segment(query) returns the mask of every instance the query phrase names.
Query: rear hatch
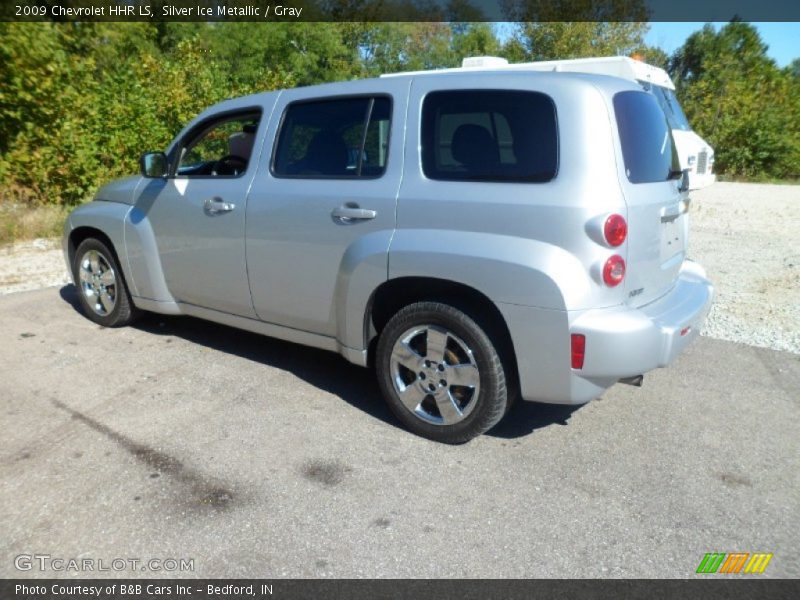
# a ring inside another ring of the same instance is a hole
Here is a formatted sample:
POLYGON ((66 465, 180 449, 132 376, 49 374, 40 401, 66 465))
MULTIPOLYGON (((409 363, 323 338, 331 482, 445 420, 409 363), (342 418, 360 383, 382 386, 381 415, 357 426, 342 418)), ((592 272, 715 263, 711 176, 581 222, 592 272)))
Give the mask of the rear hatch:
POLYGON ((627 267, 624 281, 627 304, 634 306, 641 306, 657 299, 667 293, 675 283, 686 253, 687 235, 686 203, 677 178, 680 168, 674 141, 663 111, 651 94, 639 91, 625 91, 615 94, 613 101, 623 156, 625 176, 622 182, 628 210, 627 267))

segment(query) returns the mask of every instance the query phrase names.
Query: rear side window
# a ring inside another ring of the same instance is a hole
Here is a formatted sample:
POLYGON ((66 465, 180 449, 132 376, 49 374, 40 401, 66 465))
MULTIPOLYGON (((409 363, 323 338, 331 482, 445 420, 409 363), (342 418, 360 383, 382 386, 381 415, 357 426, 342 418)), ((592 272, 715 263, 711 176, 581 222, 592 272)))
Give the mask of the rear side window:
POLYGON ((280 130, 273 161, 273 174, 279 177, 314 178, 352 178, 379 177, 385 170, 387 159, 391 103, 387 97, 358 97, 352 98, 292 103, 287 109, 280 130))
POLYGON ((425 176, 431 179, 457 181, 522 182, 547 182, 556 175, 558 158, 557 124, 554 102, 547 96, 538 92, 481 90, 458 90, 427 94, 422 107, 422 165, 425 176))
POLYGON ((627 177, 631 183, 648 183, 664 181, 670 178, 673 171, 680 171, 680 165, 671 132, 664 113, 654 97, 644 92, 634 91, 618 92, 614 97, 613 102, 627 177))

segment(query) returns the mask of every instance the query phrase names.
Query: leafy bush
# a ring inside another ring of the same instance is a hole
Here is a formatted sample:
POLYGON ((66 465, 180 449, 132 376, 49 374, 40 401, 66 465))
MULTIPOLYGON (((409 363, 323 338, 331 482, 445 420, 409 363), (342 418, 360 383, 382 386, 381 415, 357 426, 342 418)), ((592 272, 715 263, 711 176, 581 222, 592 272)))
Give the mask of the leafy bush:
POLYGON ((670 68, 680 100, 695 130, 715 148, 715 169, 720 173, 748 178, 797 178, 800 172, 800 79, 789 69, 780 70, 767 55, 767 48, 753 25, 732 21, 717 31, 710 25, 691 35, 670 61, 670 68))
POLYGON ((28 23, 20 24, 0 23, 0 60, 5 66, 0 81, 0 200, 34 203, 74 204, 90 196, 101 182, 136 171, 138 156, 146 149, 164 149, 176 133, 191 119, 208 106, 228 97, 291 86, 292 78, 267 69, 252 69, 246 79, 232 77, 222 61, 211 56, 202 38, 197 35, 177 41, 173 50, 161 52, 155 42, 154 28, 146 24, 121 25, 28 23))

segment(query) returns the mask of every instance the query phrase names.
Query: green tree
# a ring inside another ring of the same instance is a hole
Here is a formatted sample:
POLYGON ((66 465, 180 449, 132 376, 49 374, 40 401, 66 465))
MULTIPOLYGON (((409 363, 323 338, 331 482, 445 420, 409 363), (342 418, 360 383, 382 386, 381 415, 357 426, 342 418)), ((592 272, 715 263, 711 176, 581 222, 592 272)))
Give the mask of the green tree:
POLYGON ((717 31, 711 24, 691 35, 670 60, 670 69, 681 102, 695 130, 715 147, 717 172, 749 177, 797 177, 800 172, 800 157, 798 153, 798 100, 789 71, 781 71, 767 54, 767 47, 754 26, 734 20, 717 31))
POLYGON ((558 22, 548 23, 526 22, 518 24, 514 35, 517 48, 522 50, 523 60, 534 61, 622 55, 631 55, 644 47, 644 36, 648 29, 647 23, 629 22, 558 22))
POLYGON ((512 43, 506 44, 505 53, 509 58, 533 61, 619 55, 629 55, 644 47, 644 36, 649 28, 646 22, 648 14, 642 0, 611 0, 599 3, 593 0, 508 0, 504 5, 506 17, 517 24, 512 43))
POLYGON ((298 85, 304 85, 352 78, 360 72, 355 48, 347 46, 345 42, 346 27, 339 23, 261 23, 247 22, 208 24, 200 39, 214 59, 220 61, 223 67, 235 79, 245 84, 261 76, 264 71, 271 71, 291 75, 298 85))
POLYGON ((0 59, 5 67, 0 72, 0 196, 17 201, 71 204, 87 198, 102 181, 134 171, 139 154, 144 150, 162 148, 194 115, 223 98, 294 85, 292 78, 264 67, 251 69, 244 79, 210 52, 205 39, 197 36, 180 39, 173 48, 163 52, 159 46, 158 29, 151 24, 0 23, 0 59))
POLYGON ((75 60, 68 50, 75 42, 76 29, 70 26, 53 24, 1 23, 0 28, 0 63, 4 64, 0 72, 0 192, 25 200, 43 199, 59 203, 65 194, 70 197, 83 196, 92 184, 92 173, 99 171, 100 167, 91 141, 84 136, 82 124, 92 119, 97 107, 90 99, 96 94, 95 65, 94 60, 75 60))
POLYGON ((787 71, 790 76, 795 78, 800 79, 800 58, 795 58, 790 64, 787 68, 787 71))
POLYGON ((457 61, 469 56, 492 56, 499 55, 501 51, 500 44, 490 23, 464 23, 452 24, 452 37, 451 46, 457 61))
POLYGON ((381 23, 364 26, 359 44, 359 53, 366 75, 375 76, 385 73, 438 68, 452 66, 456 63, 456 56, 451 46, 452 32, 449 24, 437 22, 411 22, 407 23, 381 23))
POLYGON ((632 56, 636 56, 646 63, 656 66, 665 70, 669 68, 670 55, 660 48, 660 47, 643 44, 641 48, 636 49, 632 56))

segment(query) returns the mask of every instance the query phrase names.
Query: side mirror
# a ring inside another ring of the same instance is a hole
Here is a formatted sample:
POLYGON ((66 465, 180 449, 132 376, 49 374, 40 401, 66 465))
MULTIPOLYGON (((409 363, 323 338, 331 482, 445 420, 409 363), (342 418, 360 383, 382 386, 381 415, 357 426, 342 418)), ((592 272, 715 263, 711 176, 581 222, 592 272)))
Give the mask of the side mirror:
POLYGON ((166 154, 162 152, 149 152, 142 155, 140 159, 140 168, 142 176, 149 178, 159 178, 167 176, 169 171, 169 164, 166 154))

